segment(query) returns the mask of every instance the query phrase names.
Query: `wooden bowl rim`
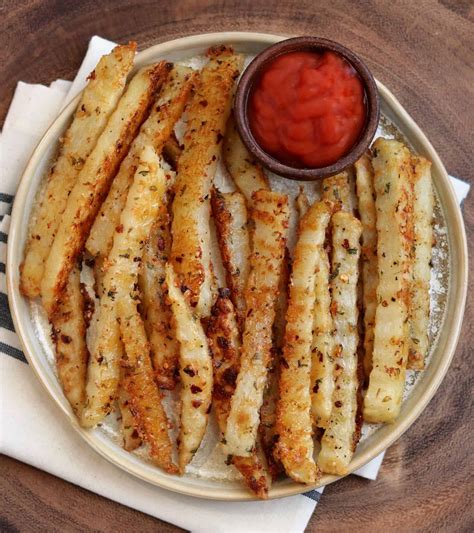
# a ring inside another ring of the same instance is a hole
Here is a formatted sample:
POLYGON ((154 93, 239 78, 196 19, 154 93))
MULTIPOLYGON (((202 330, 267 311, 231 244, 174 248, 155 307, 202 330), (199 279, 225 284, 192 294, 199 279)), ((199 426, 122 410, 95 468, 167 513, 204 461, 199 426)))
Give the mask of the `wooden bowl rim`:
POLYGON ((328 39, 311 36, 304 36, 287 39, 270 46, 264 50, 253 59, 240 78, 235 97, 234 114, 238 130, 245 145, 252 155, 266 168, 278 175, 291 179, 302 181, 309 181, 318 180, 341 172, 356 162, 368 149, 376 133, 380 117, 380 98, 375 80, 369 69, 360 57, 346 47, 339 43, 328 39), (289 53, 302 50, 307 51, 316 51, 327 50, 335 52, 342 56, 356 71, 361 79, 365 90, 367 110, 367 116, 364 128, 357 141, 347 154, 331 165, 317 168, 298 168, 284 164, 266 152, 256 140, 251 131, 248 118, 248 99, 251 91, 263 68, 277 57, 289 53))

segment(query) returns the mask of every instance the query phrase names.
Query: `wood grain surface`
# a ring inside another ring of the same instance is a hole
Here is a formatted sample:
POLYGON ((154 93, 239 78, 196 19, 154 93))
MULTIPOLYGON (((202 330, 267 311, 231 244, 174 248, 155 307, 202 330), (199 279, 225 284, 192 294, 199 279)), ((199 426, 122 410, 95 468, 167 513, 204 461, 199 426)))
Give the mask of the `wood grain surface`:
MULTIPOLYGON (((120 42, 136 40, 142 49, 159 42, 185 35, 222 30, 256 31, 294 35, 311 34, 335 39, 350 47, 364 58, 376 77, 389 87, 422 128, 442 158, 449 172, 467 180, 473 181, 474 67, 474 3, 469 0, 368 1, 238 0, 221 2, 199 1, 93 0, 34 0, 26 1, 0 0, 2 27, 0 34, 0 120, 2 124, 18 80, 48 84, 56 78, 72 79, 83 57, 90 37, 95 34, 120 42)), ((474 455, 472 389, 473 375, 474 301, 469 298, 460 342, 452 365, 441 387, 421 417, 397 443, 388 450, 378 480, 372 482, 352 476, 328 487, 308 527, 308 531, 451 531, 474 531, 474 515, 472 503, 474 455)), ((117 532, 180 531, 176 527, 124 507, 4 456, 1 460, 0 531, 90 531, 117 532)), ((474 205, 471 194, 463 207, 471 254, 474 242, 474 205)), ((473 279, 469 283, 469 294, 473 294, 473 279)))

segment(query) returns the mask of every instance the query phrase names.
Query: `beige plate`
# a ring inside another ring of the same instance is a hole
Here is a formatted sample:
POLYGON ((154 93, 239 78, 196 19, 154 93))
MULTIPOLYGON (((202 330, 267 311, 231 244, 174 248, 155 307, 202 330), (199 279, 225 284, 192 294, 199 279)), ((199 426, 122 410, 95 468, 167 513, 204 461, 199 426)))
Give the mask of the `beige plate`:
MULTIPOLYGON (((255 499, 239 483, 218 481, 190 476, 178 477, 168 475, 136 456, 125 452, 101 431, 80 428, 63 394, 52 367, 49 363, 32 320, 29 303, 20 295, 18 268, 22 258, 28 221, 35 195, 60 135, 64 130, 78 102, 78 96, 54 122, 36 148, 25 170, 14 203, 8 244, 7 279, 9 298, 14 323, 28 361, 46 389, 80 435, 100 454, 129 473, 156 485, 184 494, 219 500, 244 500, 255 499)), ((382 113, 391 120, 416 151, 431 160, 434 181, 446 227, 449 258, 445 308, 428 367, 404 403, 399 418, 394 424, 380 427, 361 442, 350 466, 350 473, 359 468, 383 451, 404 433, 421 413, 435 393, 447 371, 454 353, 460 330, 467 291, 467 253, 466 238, 461 213, 446 171, 438 155, 423 133, 387 88, 378 82, 382 105, 382 113)), ((188 37, 157 45, 137 54, 137 67, 162 59, 177 60, 203 53, 209 46, 224 43, 233 44, 238 52, 256 54, 267 46, 285 38, 281 36, 255 33, 213 33, 188 37)), ((313 488, 297 484, 288 479, 275 483, 270 494, 271 499, 297 494, 313 488)), ((336 476, 324 476, 318 486, 336 481, 336 476)))

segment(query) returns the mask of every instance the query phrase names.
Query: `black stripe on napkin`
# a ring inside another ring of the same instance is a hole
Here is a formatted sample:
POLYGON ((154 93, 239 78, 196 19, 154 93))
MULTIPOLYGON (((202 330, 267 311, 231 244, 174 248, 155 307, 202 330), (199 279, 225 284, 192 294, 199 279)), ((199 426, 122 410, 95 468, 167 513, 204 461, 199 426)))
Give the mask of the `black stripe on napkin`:
POLYGON ((7 234, 3 232, 0 231, 0 242, 7 243, 7 234))
POLYGON ((0 262, 0 273, 1 273, 5 274, 6 272, 6 268, 5 263, 1 262, 0 262))
POLYGON ((8 345, 0 341, 0 352, 2 352, 22 362, 27 363, 27 361, 22 351, 8 345))
POLYGON ((321 497, 321 493, 316 490, 313 490, 306 493, 303 493, 303 496, 305 496, 310 499, 314 500, 315 502, 319 502, 321 497))
POLYGON ((1 193, 0 191, 0 202, 8 203, 12 203, 14 196, 6 193, 1 193))
POLYGON ((14 327, 9 308, 7 295, 3 293, 0 293, 0 327, 4 328, 13 332, 14 332, 14 327))

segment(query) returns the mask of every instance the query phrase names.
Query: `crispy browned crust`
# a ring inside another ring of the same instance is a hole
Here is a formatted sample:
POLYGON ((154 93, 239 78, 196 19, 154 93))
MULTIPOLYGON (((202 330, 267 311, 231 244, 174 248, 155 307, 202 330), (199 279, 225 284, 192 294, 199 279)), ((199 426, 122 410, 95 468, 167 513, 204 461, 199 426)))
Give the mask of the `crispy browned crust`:
POLYGON ((39 198, 30 222, 30 229, 23 262, 20 267, 20 288, 23 294, 31 299, 40 295, 40 288, 46 260, 67 203, 68 196, 75 183, 79 173, 105 127, 124 89, 127 76, 132 67, 137 44, 132 42, 127 45, 116 46, 111 53, 102 57, 91 74, 70 126, 61 138, 58 156, 49 172, 44 192, 39 198))
POLYGON ((164 283, 165 273, 165 265, 169 257, 171 246, 171 235, 170 231, 171 219, 169 212, 169 198, 160 207, 157 217, 152 227, 148 241, 145 247, 144 255, 139 278, 139 283, 142 293, 142 313, 151 349, 151 354, 156 381, 159 387, 170 390, 175 388, 178 375, 179 352, 172 321, 172 312, 166 298, 167 290, 164 283))
POLYGON ((184 148, 179 161, 175 200, 173 204, 173 239, 171 259, 180 283, 189 289, 189 302, 201 316, 208 316, 212 305, 212 269, 210 263, 209 196, 217 161, 220 154, 225 125, 229 115, 235 80, 238 76, 242 63, 242 58, 231 53, 231 49, 227 47, 219 47, 209 51, 211 60, 203 69, 193 97, 189 105, 187 127, 183 142, 184 148))
POLYGON ((313 315, 317 293, 316 288, 317 273, 320 267, 321 250, 323 250, 326 232, 333 210, 333 203, 321 201, 313 204, 300 221, 298 231, 298 238, 295 246, 289 294, 284 343, 280 369, 279 390, 280 395, 277 408, 276 429, 279 436, 276 453, 282 462, 288 475, 298 482, 313 483, 319 478, 320 472, 314 460, 313 423, 311 409, 311 373, 312 355, 311 348, 314 330, 313 315))
POLYGON ((235 320, 234 307, 230 299, 229 289, 220 289, 218 298, 212 309, 211 317, 208 322, 207 333, 210 348, 212 352, 214 373, 213 399, 219 426, 225 427, 230 407, 230 399, 233 395, 240 366, 239 341, 239 333, 237 324, 235 320))
POLYGON ((86 245, 88 252, 93 256, 107 256, 112 246, 114 232, 119 222, 121 213, 125 205, 128 192, 133 180, 139 160, 140 152, 146 144, 153 146, 158 154, 162 152, 174 136, 173 129, 176 123, 180 118, 189 99, 198 76, 198 73, 184 67, 174 67, 168 74, 154 103, 147 119, 141 126, 137 136, 134 140, 126 157, 121 164, 120 168, 112 183, 106 199, 103 203, 91 229, 86 245))
POLYGON ((121 316, 120 325, 121 334, 127 357, 122 360, 122 365, 124 370, 123 379, 123 385, 129 396, 129 407, 137 423, 140 435, 150 446, 150 455, 155 464, 167 472, 173 474, 179 472, 172 458, 172 446, 168 431, 169 425, 167 417, 162 404, 162 397, 154 381, 153 371, 151 363, 149 345, 147 341, 143 322, 137 310, 132 308, 137 304, 131 301, 127 303, 120 301, 119 310, 123 302, 126 308, 126 313, 119 312, 121 316), (131 316, 123 317, 130 312, 131 316))
POLYGON ((123 440, 123 448, 127 451, 132 451, 138 448, 142 443, 137 422, 134 417, 130 407, 128 394, 123 385, 123 374, 119 388, 118 403, 121 416, 121 425, 123 440))
POLYGON ((87 368, 89 354, 86 342, 86 333, 85 304, 80 282, 80 268, 76 265, 71 272, 62 298, 57 311, 51 318, 52 328, 52 335, 56 350, 56 366, 59 378, 65 395, 77 416, 79 417, 84 405, 87 368))
POLYGON ((118 137, 119 141, 111 148, 103 161, 95 176, 88 176, 89 169, 86 162, 68 199, 64 217, 60 225, 47 260, 41 289, 43 300, 43 304, 49 316, 53 314, 65 288, 69 274, 78 256, 82 251, 90 229, 101 205, 106 196, 113 178, 121 162, 125 156, 140 126, 146 117, 153 102, 153 98, 171 68, 169 63, 162 61, 148 71, 149 83, 146 90, 136 105, 135 112, 128 122, 122 125, 118 137), (80 192, 79 199, 75 193, 76 186, 80 192), (84 195, 84 188, 88 189, 88 194, 84 195))
POLYGON ((157 155, 152 146, 149 145, 143 149, 140 159, 140 163, 131 186, 125 207, 121 215, 120 223, 114 235, 114 244, 105 263, 95 333, 91 343, 91 356, 88 369, 87 396, 87 405, 82 417, 83 426, 92 427, 99 423, 110 410, 115 400, 120 380, 120 362, 123 352, 118 321, 118 308, 121 303, 137 297, 135 293, 138 286, 138 274, 143 255, 143 248, 166 190, 166 174, 157 155))
POLYGON ((288 302, 288 286, 290 277, 291 265, 291 257, 288 248, 286 248, 280 278, 278 295, 276 303, 276 309, 275 318, 273 326, 273 347, 272 351, 273 355, 268 374, 267 386, 265 390, 263 403, 260 412, 260 422, 259 431, 261 439, 261 443, 267 460, 268 468, 273 480, 275 480, 283 471, 283 465, 276 455, 276 445, 278 438, 275 425, 276 419, 276 408, 279 396, 279 376, 280 360, 283 346, 286 323, 286 314, 288 302))
MULTIPOLYGON (((239 332, 235 316, 234 307, 229 297, 229 290, 221 289, 209 320, 207 333, 213 360, 214 374, 213 405, 221 435, 225 433, 231 398, 235 390, 237 376, 240 368, 239 339, 239 332)), ((245 482, 249 489, 262 499, 267 498, 270 480, 264 464, 258 454, 255 453, 249 457, 240 457, 236 456, 228 458, 243 476, 245 482)))
POLYGON ((230 46, 222 44, 223 45, 216 45, 208 49, 206 53, 207 57, 211 59, 220 59, 225 57, 234 55, 234 49, 230 46))
POLYGON ((236 390, 232 398, 231 407, 226 433, 226 453, 245 456, 251 455, 256 443, 264 391, 267 379, 268 368, 271 361, 272 339, 272 328, 275 317, 275 306, 286 244, 289 212, 287 195, 264 190, 259 190, 252 195, 253 205, 250 218, 256 222, 252 237, 252 252, 250 260, 250 273, 245 292, 247 308, 242 344, 241 367, 238 378, 236 390))
POLYGON ((230 290, 230 296, 236 312, 239 326, 242 327, 245 316, 245 300, 244 293, 249 271, 249 258, 250 252, 249 237, 247 225, 247 212, 245 198, 238 192, 222 194, 218 189, 213 188, 211 198, 211 208, 217 232, 217 238, 226 275, 226 283, 230 290))

